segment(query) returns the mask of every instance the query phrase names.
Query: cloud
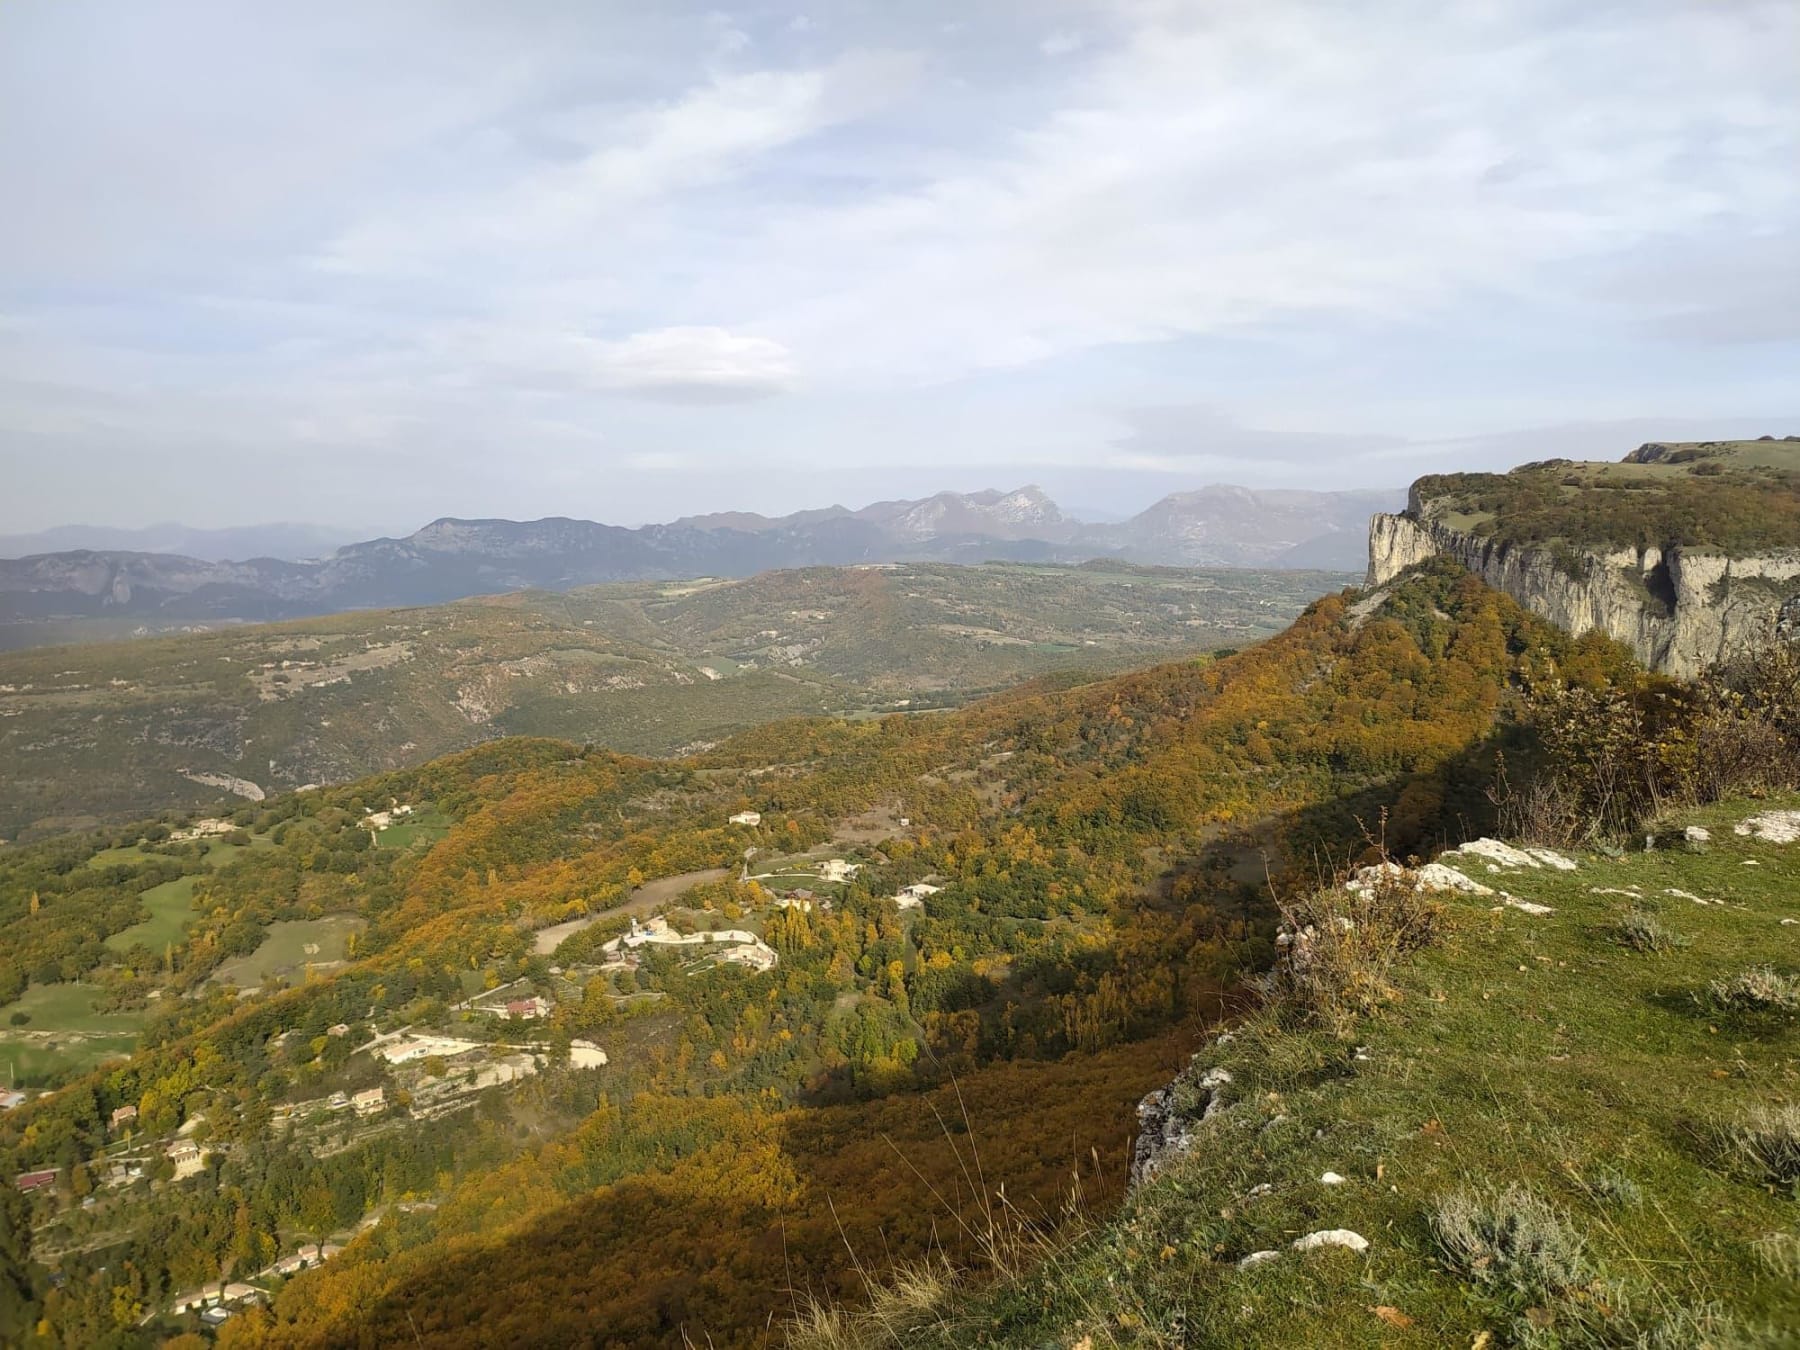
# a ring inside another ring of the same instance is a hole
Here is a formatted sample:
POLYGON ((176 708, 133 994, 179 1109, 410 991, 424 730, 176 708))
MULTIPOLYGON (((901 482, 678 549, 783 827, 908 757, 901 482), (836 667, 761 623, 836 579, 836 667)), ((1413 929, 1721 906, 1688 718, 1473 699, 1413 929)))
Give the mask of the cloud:
POLYGON ((575 263, 585 275, 595 270, 596 254, 579 261, 567 251, 605 250, 611 230, 613 247, 632 247, 645 214, 675 197, 754 175, 759 159, 841 123, 855 119, 890 97, 912 77, 912 62, 894 53, 854 52, 821 67, 718 72, 670 99, 624 111, 609 109, 588 128, 596 142, 577 158, 533 166, 505 181, 504 167, 497 178, 459 187, 451 193, 405 200, 396 208, 346 229, 323 249, 316 260, 323 270, 371 277, 441 275, 445 267, 469 264, 510 273, 541 274, 545 263, 575 263), (521 250, 543 250, 536 268, 521 250))
POLYGON ((1278 430, 1245 425, 1216 407, 1171 405, 1130 409, 1123 415, 1130 431, 1114 441, 1109 461, 1129 470, 1204 473, 1267 482, 1285 472, 1303 472, 1308 464, 1359 458, 1405 445, 1403 438, 1377 433, 1278 430))
POLYGON ((715 491, 732 462, 915 475, 923 492, 949 481, 1024 481, 1043 463, 1125 478, 1349 478, 1482 460, 1491 427, 1757 416, 1787 409, 1800 356, 1800 118, 1791 71, 1800 15, 1792 0, 1644 0, 1631 4, 1280 0, 1098 0, 838 6, 809 25, 745 4, 327 0, 254 13, 212 0, 0 6, 0 123, 32 132, 0 139, 0 195, 30 206, 0 215, 0 438, 29 468, 1 508, 21 527, 84 515, 183 511, 202 481, 227 515, 236 485, 295 454, 388 481, 390 497, 449 495, 478 515, 481 494, 682 456, 667 492, 715 491), (494 477, 494 447, 532 474, 494 477))
POLYGON ((642 332, 618 342, 594 344, 596 377, 602 387, 669 402, 706 403, 737 402, 767 397, 791 389, 797 377, 791 354, 781 344, 764 337, 735 335, 718 327, 672 327, 642 332))

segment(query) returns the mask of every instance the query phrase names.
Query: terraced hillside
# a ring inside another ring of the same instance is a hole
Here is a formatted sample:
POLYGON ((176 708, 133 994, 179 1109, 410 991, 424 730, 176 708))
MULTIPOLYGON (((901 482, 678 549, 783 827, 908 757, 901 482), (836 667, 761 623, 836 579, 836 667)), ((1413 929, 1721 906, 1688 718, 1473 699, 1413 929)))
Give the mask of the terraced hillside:
POLYGON ((562 595, 527 593, 418 609, 375 611, 165 638, 0 655, 0 839, 268 793, 408 765, 503 734, 551 735, 652 756, 694 749, 768 719, 823 713, 854 714, 943 706, 1031 677, 1069 669, 1105 672, 1169 655, 1243 644, 1279 630, 1313 597, 1350 580, 1332 573, 1192 572, 1122 566, 899 565, 770 573, 747 580, 595 586, 562 595))

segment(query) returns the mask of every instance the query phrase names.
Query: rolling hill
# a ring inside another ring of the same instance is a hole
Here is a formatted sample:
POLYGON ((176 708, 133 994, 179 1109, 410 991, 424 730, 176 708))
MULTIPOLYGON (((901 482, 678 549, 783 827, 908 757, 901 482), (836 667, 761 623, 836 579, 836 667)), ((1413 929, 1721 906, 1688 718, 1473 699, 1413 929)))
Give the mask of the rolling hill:
POLYGON ((742 581, 709 580, 584 588, 560 596, 535 592, 419 609, 373 611, 208 633, 0 654, 0 839, 216 801, 222 791, 243 798, 395 768, 505 734, 555 735, 639 754, 672 755, 772 718, 942 707, 1031 677, 1063 670, 1108 671, 1174 653, 1240 645, 1279 630, 1311 597, 1352 580, 1329 573, 1183 572, 1112 564, 1081 567, 904 565, 777 572, 742 581))

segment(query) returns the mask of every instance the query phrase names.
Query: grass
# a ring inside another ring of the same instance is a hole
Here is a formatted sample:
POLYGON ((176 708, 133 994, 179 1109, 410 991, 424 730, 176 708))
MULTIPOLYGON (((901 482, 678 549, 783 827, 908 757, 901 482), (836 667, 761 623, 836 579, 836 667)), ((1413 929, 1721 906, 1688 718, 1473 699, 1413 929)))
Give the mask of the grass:
POLYGON ((404 819, 404 823, 394 824, 376 834, 376 846, 392 848, 410 848, 420 843, 434 844, 446 836, 453 822, 434 808, 425 808, 404 819))
POLYGON ((166 944, 180 942, 185 934, 187 924, 192 915, 192 901, 197 875, 186 875, 143 891, 140 899, 151 915, 149 919, 107 937, 104 945, 116 951, 127 951, 140 944, 160 953, 166 944))
POLYGON ((101 991, 95 986, 77 983, 34 985, 17 1001, 0 1008, 0 1073, 17 1075, 20 1082, 42 1083, 68 1073, 88 1069, 108 1059, 130 1054, 136 1047, 142 1024, 141 1013, 100 1013, 95 1006, 101 991), (14 1013, 26 1014, 30 1020, 19 1027, 11 1024, 14 1013))
POLYGON ((1769 1275, 1800 1261, 1794 1186, 1800 1178, 1800 1040, 1786 1025, 1744 1025, 1712 1014, 1705 994, 1796 943, 1781 919, 1800 919, 1800 850, 1733 836, 1731 824, 1767 803, 1724 804, 1686 818, 1713 829, 1712 850, 1581 857, 1576 872, 1511 871, 1499 885, 1556 912, 1532 916, 1482 897, 1443 895, 1439 939, 1386 964, 1360 1015, 1337 1027, 1264 1009, 1196 1058, 1186 1083, 1217 1066, 1232 1074, 1227 1106, 1196 1128, 1195 1145, 1135 1192, 1115 1218, 1052 1250, 1027 1274, 984 1282, 967 1276, 926 1308, 889 1312, 884 1326, 847 1315, 802 1343, 824 1346, 1213 1345, 1238 1347, 1511 1345, 1584 1346, 1779 1344, 1781 1330, 1800 1326, 1800 1282, 1769 1275), (1673 889, 1726 902, 1679 907, 1684 946, 1666 945, 1652 962, 1617 939, 1618 901, 1594 890, 1628 888, 1656 898, 1673 889), (1343 1227, 1368 1239, 1368 1252, 1291 1250, 1298 1235, 1343 1227), (1243 1270, 1237 1261, 1258 1250, 1280 1255, 1243 1270))
POLYGON ((347 935, 363 927, 363 919, 346 915, 331 915, 317 920, 282 920, 270 925, 265 939, 255 952, 223 963, 212 978, 219 983, 245 988, 258 986, 277 976, 293 980, 310 964, 315 966, 343 960, 347 935))

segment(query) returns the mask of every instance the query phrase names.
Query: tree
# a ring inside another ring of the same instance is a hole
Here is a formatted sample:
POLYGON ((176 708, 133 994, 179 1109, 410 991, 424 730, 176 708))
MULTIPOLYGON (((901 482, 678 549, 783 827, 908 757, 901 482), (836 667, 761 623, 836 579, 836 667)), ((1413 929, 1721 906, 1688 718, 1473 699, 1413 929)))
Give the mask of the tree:
POLYGON ((29 1204, 24 1197, 10 1183, 0 1186, 0 1343, 21 1344, 36 1315, 37 1303, 36 1290, 30 1267, 31 1233, 29 1204))

